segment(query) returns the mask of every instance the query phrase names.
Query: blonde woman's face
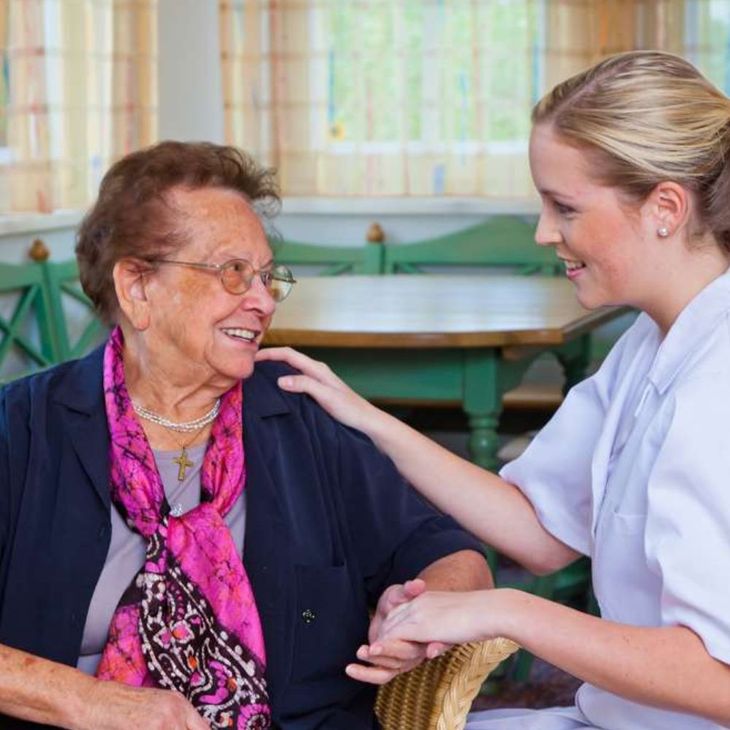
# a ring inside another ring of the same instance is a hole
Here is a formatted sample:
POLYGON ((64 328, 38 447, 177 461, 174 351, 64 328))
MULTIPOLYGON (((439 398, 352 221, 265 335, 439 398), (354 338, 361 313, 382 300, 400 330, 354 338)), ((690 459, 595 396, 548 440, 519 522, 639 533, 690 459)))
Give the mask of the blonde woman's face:
POLYGON ((578 299, 587 309, 610 304, 629 304, 641 307, 651 275, 651 263, 638 216, 631 213, 615 189, 597 184, 589 174, 589 159, 583 152, 561 140, 548 124, 537 124, 533 130, 530 141, 530 163, 533 180, 541 198, 542 208, 535 236, 537 244, 554 246, 557 256, 564 262, 566 275, 575 286, 578 299))

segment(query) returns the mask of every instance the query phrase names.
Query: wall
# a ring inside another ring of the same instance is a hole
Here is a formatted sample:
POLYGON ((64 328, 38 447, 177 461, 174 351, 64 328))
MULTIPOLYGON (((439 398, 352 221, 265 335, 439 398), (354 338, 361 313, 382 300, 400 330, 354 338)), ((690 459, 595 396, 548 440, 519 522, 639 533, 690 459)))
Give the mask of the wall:
POLYGON ((27 261, 29 248, 35 238, 41 238, 50 250, 52 258, 61 260, 74 257, 75 233, 82 216, 80 212, 66 211, 48 215, 24 215, 0 216, 0 262, 21 263, 27 261))
POLYGON ((222 143, 224 134, 221 77, 219 57, 218 5, 216 0, 159 0, 158 32, 159 138, 187 141, 200 140, 222 143))

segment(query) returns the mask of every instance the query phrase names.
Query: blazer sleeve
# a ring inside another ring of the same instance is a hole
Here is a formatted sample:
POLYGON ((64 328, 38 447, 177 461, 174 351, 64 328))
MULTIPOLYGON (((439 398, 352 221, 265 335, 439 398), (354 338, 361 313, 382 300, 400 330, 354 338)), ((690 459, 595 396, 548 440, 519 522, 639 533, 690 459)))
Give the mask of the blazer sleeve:
POLYGON ((10 489, 10 468, 8 434, 9 430, 7 411, 6 388, 1 388, 0 393, 0 563, 4 556, 8 537, 10 489))
POLYGON ((27 380, 13 382, 0 389, 0 574, 5 564, 5 554, 7 546, 12 538, 23 486, 30 444, 29 413, 29 402, 27 380))
POLYGON ((345 513, 351 544, 365 579, 369 600, 374 603, 386 587, 415 577, 430 564, 443 557, 458 551, 470 549, 481 552, 481 543, 461 529, 453 519, 440 513, 426 502, 400 475, 392 461, 380 452, 368 438, 360 432, 335 424, 338 460, 337 483, 345 513))

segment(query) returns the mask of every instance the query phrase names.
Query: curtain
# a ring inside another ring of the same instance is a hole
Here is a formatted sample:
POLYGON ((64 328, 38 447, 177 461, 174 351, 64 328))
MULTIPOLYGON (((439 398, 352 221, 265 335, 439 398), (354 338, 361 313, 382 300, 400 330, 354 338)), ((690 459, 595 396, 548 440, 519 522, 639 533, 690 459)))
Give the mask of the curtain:
POLYGON ((540 3, 533 0, 502 2, 395 0, 226 0, 220 3, 222 66, 227 141, 255 153, 261 161, 278 167, 283 191, 290 195, 470 195, 515 196, 528 186, 527 172, 514 162, 524 156, 530 108, 538 96, 535 74, 540 3))
POLYGON ((95 196, 102 174, 113 160, 156 139, 157 116, 156 101, 156 0, 0 0, 0 49, 4 57, 0 97, 5 114, 0 131, 0 142, 6 154, 0 161, 0 204, 5 211, 50 211, 57 209, 85 207, 95 196))
POLYGON ((562 80, 609 55, 628 50, 654 48, 681 54, 685 51, 685 0, 563 0, 547 4, 547 33, 545 57, 546 71, 545 86, 546 90, 562 80))
POLYGON ((526 158, 530 108, 549 87, 611 53, 641 48, 664 49, 687 56, 728 91, 730 4, 727 0, 220 0, 221 55, 226 139, 278 169, 285 195, 479 196, 500 199, 519 199, 533 195, 526 158))

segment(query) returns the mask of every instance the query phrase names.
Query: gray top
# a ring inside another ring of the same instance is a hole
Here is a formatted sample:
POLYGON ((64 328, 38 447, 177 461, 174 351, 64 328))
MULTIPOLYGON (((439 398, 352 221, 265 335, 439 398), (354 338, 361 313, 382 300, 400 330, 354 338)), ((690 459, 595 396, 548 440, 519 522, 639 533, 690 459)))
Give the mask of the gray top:
MULTIPOLYGON (((89 674, 94 674, 104 648, 111 619, 122 595, 144 563, 146 544, 144 538, 127 526, 117 508, 113 506, 111 513, 112 534, 107 558, 94 592, 87 616, 81 646, 81 654, 76 667, 89 674)), ((206 444, 189 448, 187 452, 189 460, 194 464, 186 470, 184 481, 178 481, 178 465, 173 460, 179 456, 181 450, 169 451, 153 451, 157 467, 163 482, 166 496, 172 510, 180 509, 183 514, 200 504, 200 475, 206 444)), ((242 553, 245 531, 245 492, 225 517, 240 557, 242 553)))

